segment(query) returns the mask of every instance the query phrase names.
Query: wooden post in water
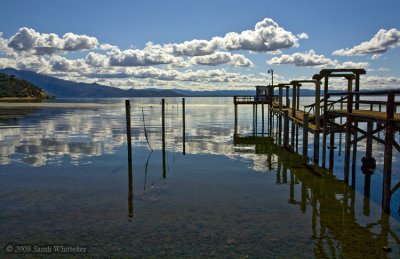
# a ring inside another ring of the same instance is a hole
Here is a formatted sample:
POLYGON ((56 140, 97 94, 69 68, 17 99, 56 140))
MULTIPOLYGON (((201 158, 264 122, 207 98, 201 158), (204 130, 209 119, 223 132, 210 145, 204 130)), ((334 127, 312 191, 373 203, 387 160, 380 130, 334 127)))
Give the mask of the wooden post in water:
POLYGON ((261 113, 262 119, 262 137, 264 137, 264 130, 265 132, 264 125, 264 104, 261 105, 261 109, 262 115, 261 113))
MULTIPOLYGON (((358 122, 354 119, 353 121, 355 130, 354 130, 353 134, 353 138, 354 144, 353 142, 352 159, 352 180, 351 185, 354 189, 355 188, 356 180, 356 172, 357 152, 357 134, 358 122)), ((354 98, 355 100, 354 108, 357 110, 359 109, 359 98, 360 98, 358 94, 356 94, 354 98)), ((351 90, 352 92, 352 78, 348 78, 349 85, 348 87, 350 92, 351 90)), ((358 92, 359 84, 359 74, 356 78, 356 92, 358 92), (358 78, 358 82, 357 80, 358 78)))
POLYGON ((297 105, 296 103, 297 99, 296 95, 297 93, 296 89, 297 85, 295 84, 293 84, 292 95, 292 109, 291 114, 293 118, 292 120, 291 135, 291 141, 292 151, 296 150, 295 149, 295 125, 296 109, 297 105))
POLYGON ((258 106, 259 105, 255 104, 255 133, 256 137, 258 133, 258 106))
POLYGON ((314 164, 318 165, 319 163, 319 135, 320 135, 319 131, 320 127, 320 86, 321 82, 320 80, 316 80, 316 84, 315 103, 315 122, 316 130, 314 133, 314 154, 313 161, 314 159, 314 164))
POLYGON ((299 131, 299 126, 300 125, 296 124, 296 141, 295 148, 295 152, 298 153, 298 141, 299 143, 298 139, 299 131))
MULTIPOLYGON (((182 130, 183 148, 183 155, 185 155, 186 154, 185 149, 186 134, 185 131, 186 126, 185 117, 185 98, 182 98, 182 130)), ((237 121, 236 117, 237 115, 235 113, 235 134, 237 130, 237 121)), ((236 109, 236 104, 235 103, 235 107, 236 109)), ((234 111, 237 112, 236 110, 234 111)))
POLYGON ((352 114, 353 99, 353 95, 351 91, 349 91, 348 96, 347 110, 346 127, 345 148, 345 154, 344 177, 344 181, 347 185, 349 182, 350 162, 351 136, 352 119, 351 112, 352 114))
POLYGON ((131 138, 131 114, 130 112, 131 108, 130 104, 130 100, 125 100, 126 116, 126 125, 127 139, 128 157, 128 163, 132 163, 132 155, 131 138))
POLYGON ((165 99, 162 99, 162 155, 163 173, 163 178, 166 178, 166 159, 165 148, 166 144, 165 139, 165 99))
POLYGON ((253 111, 252 116, 252 120, 253 124, 252 122, 253 126, 252 131, 253 137, 255 134, 255 126, 256 128, 255 123, 255 104, 252 105, 253 111))
POLYGON ((237 133, 238 129, 238 109, 236 101, 236 98, 238 97, 234 96, 234 135, 237 135, 238 131, 237 133))
POLYGON ((333 171, 334 163, 334 148, 335 134, 335 130, 332 128, 331 127, 330 134, 330 141, 329 145, 330 149, 329 156, 329 170, 332 171, 333 171))
POLYGON ((270 104, 267 105, 268 113, 268 135, 271 136, 272 136, 272 115, 271 108, 270 104))
POLYGON ((287 149, 288 149, 289 143, 289 125, 288 110, 284 110, 284 128, 283 147, 287 149))
POLYGON ((390 212, 391 188, 391 182, 392 160, 392 151, 394 140, 394 124, 393 120, 394 116, 395 96, 393 91, 389 91, 388 96, 387 106, 386 110, 387 116, 385 123, 385 142, 384 157, 383 180, 383 196, 382 194, 383 202, 383 208, 386 212, 390 212))
POLYGON ((131 108, 130 104, 130 100, 125 100, 126 116, 126 124, 127 138, 128 158, 128 217, 131 218, 133 217, 133 189, 132 164, 132 156, 131 135, 131 114, 130 112, 131 108))
POLYGON ((289 108, 290 108, 290 104, 289 93, 289 87, 286 87, 286 107, 289 108))
POLYGON ((328 135, 327 128, 327 114, 328 94, 328 83, 329 79, 328 75, 325 75, 324 82, 324 97, 323 116, 323 134, 322 153, 322 167, 325 168, 326 161, 326 149, 327 133, 328 135))
POLYGON ((304 113, 303 120, 303 147, 302 158, 303 164, 307 164, 308 162, 308 114, 306 113, 304 113))

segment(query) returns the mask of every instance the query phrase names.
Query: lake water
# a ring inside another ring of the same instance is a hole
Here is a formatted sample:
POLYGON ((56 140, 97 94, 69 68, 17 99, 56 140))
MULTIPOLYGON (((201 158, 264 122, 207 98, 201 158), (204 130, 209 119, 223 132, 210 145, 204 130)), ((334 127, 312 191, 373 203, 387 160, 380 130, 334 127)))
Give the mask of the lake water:
MULTIPOLYGON (((381 201, 383 161, 383 146, 374 142, 374 154, 378 165, 371 179, 371 199, 364 197, 364 177, 357 163, 357 180, 355 190, 343 183, 344 144, 339 148, 339 135, 335 141, 335 167, 333 172, 320 176, 303 167, 299 157, 281 149, 267 141, 254 144, 234 145, 234 118, 232 98, 186 98, 185 123, 185 135, 183 129, 181 98, 166 98, 166 137, 165 168, 163 163, 160 98, 131 99, 132 111, 132 137, 133 157, 131 178, 128 166, 124 99, 59 99, 51 102, 89 102, 115 104, 101 108, 29 108, 2 111, 16 113, 15 119, 0 120, 0 256, 30 256, 35 253, 16 253, 17 245, 43 247, 55 245, 87 247, 87 256, 186 257, 279 257, 400 258, 400 190, 392 195, 391 216, 381 211, 381 201)), ((245 135, 252 132, 252 107, 243 105, 239 109, 239 133, 245 135)), ((394 150, 392 186, 400 181, 398 153, 394 150)), ((360 142, 358 160, 364 155, 365 142, 360 142)), ((42 251, 41 256, 49 255, 42 251)))

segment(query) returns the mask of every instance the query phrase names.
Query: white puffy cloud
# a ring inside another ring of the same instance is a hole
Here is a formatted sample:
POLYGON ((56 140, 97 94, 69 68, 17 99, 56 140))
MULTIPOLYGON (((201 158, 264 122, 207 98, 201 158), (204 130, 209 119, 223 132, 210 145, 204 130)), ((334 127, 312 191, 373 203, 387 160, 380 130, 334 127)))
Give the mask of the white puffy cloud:
POLYGON ((291 64, 296 66, 317 67, 322 67, 343 68, 347 69, 352 68, 365 68, 369 67, 369 62, 356 62, 348 61, 341 63, 336 60, 332 60, 328 58, 323 55, 317 55, 313 49, 309 51, 304 53, 294 53, 290 55, 282 55, 279 57, 275 57, 266 62, 271 65, 274 64, 274 65, 285 64, 291 64))
POLYGON ((147 48, 155 48, 162 49, 168 53, 175 56, 201 56, 214 54, 216 52, 221 49, 232 50, 245 50, 257 52, 270 52, 275 53, 281 49, 293 47, 298 47, 298 39, 307 39, 308 35, 304 32, 297 35, 297 36, 281 27, 272 19, 266 18, 262 21, 257 23, 253 30, 246 30, 239 33, 235 32, 229 32, 222 37, 218 36, 213 37, 211 40, 201 40, 195 39, 190 41, 186 41, 182 43, 173 43, 162 45, 155 45, 151 42, 148 43, 147 48))
POLYGON ((50 62, 51 70, 57 72, 77 72, 82 73, 86 71, 88 71, 88 67, 86 63, 85 64, 85 60, 81 59, 70 60, 60 56, 55 56, 51 58, 49 62, 50 62))
POLYGON ((25 28, 20 28, 18 32, 9 39, 8 46, 16 51, 21 52, 25 52, 40 55, 50 55, 58 52, 67 51, 73 51, 93 49, 98 45, 98 41, 95 37, 91 37, 84 35, 80 35, 69 33, 64 34, 61 39, 57 34, 51 33, 50 34, 37 32, 33 29, 24 27, 25 28))
MULTIPOLYGON (((195 39, 190 41, 186 41, 182 43, 176 44, 167 44, 162 46, 163 49, 167 52, 175 56, 194 56, 209 55, 215 52, 221 45, 221 39, 217 37, 209 41, 207 40, 199 40, 195 39)), ((150 45, 148 44, 148 46, 152 46, 150 45)))
POLYGON ((88 53, 85 59, 85 62, 89 65, 93 66, 94 67, 107 67, 109 64, 109 57, 106 57, 108 56, 93 52, 89 52, 91 53, 88 53))
POLYGON ((197 65, 215 66, 225 64, 231 65, 233 66, 248 67, 253 65, 253 63, 248 59, 245 56, 237 54, 232 54, 228 52, 217 52, 211 55, 199 56, 194 57, 191 59, 191 63, 197 65))
POLYGON ((335 67, 336 68, 340 68, 349 69, 354 68, 361 69, 361 68, 365 69, 369 67, 369 63, 367 62, 356 62, 348 61, 341 64, 337 64, 335 67))
POLYGON ((296 52, 296 53, 289 55, 284 54, 279 57, 274 57, 270 60, 266 62, 269 64, 293 64, 296 66, 332 66, 336 65, 336 62, 331 60, 332 59, 327 58, 323 55, 317 55, 314 50, 310 50, 309 52, 303 53, 296 52))
POLYGON ((391 77, 371 76, 367 76, 362 80, 364 80, 366 85, 370 88, 398 88, 398 85, 400 85, 400 78, 396 77, 391 77))
POLYGON ((178 63, 182 61, 182 58, 178 58, 171 55, 159 49, 145 50, 134 49, 129 49, 118 53, 114 53, 114 54, 110 56, 110 66, 147 66, 165 64, 178 63))
POLYGON ((342 49, 336 50, 331 54, 341 56, 366 55, 372 55, 372 58, 375 59, 379 57, 379 55, 389 50, 387 49, 400 47, 400 31, 394 28, 389 30, 381 29, 368 41, 362 42, 362 43, 351 48, 342 49))
MULTIPOLYGON (((281 27, 274 21, 266 17, 263 21, 257 23, 254 30, 247 30, 240 33, 232 32, 226 34, 223 38, 223 47, 229 50, 247 50, 259 52, 278 51, 276 50, 294 47, 298 46, 298 42, 299 38, 295 36, 292 32, 287 31, 281 27)), ((301 38, 306 38, 306 34, 301 32, 301 38)))

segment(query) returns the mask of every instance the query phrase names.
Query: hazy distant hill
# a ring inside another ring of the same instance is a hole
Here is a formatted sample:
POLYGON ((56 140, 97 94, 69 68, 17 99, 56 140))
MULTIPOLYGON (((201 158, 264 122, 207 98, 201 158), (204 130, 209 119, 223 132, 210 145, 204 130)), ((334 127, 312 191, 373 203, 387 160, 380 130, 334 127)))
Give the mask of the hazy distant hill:
MULTIPOLYGON (((121 97, 177 97, 182 96, 205 97, 215 97, 242 96, 244 95, 251 96, 255 95, 255 88, 249 88, 249 90, 229 90, 207 91, 196 91, 177 89, 170 90, 152 89, 133 90, 135 89, 125 90, 113 87, 96 84, 80 83, 64 80, 49 76, 40 74, 30 71, 18 70, 10 68, 0 69, 0 73, 4 73, 10 75, 15 75, 15 77, 28 81, 39 86, 50 95, 58 97, 121 97)), ((301 96, 312 96, 316 93, 314 90, 306 89, 301 89, 301 96)), ((334 90, 330 90, 330 92, 337 92, 334 90)), ((291 88, 288 94, 291 95, 291 88)), ((274 94, 278 94, 276 90, 274 94)))
POLYGON ((15 78, 13 75, 8 75, 0 72, 0 98, 11 98, 15 97, 22 98, 37 98, 46 99, 51 97, 47 93, 40 88, 29 82, 28 81, 15 78))
POLYGON ((113 87, 105 86, 94 83, 95 84, 79 83, 60 79, 45 75, 40 74, 30 71, 18 70, 10 68, 6 68, 4 69, 0 69, 0 73, 11 75, 13 75, 17 78, 25 80, 39 86, 50 95, 58 97, 177 97, 183 95, 170 90, 125 90, 113 87))

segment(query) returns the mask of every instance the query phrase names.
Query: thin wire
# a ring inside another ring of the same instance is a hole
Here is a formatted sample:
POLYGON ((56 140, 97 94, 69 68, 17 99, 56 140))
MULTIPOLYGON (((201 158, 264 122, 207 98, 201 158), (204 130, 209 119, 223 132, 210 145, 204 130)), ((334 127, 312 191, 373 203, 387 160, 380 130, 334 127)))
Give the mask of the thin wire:
POLYGON ((143 124, 145 136, 146 140, 148 145, 151 150, 152 152, 153 150, 149 142, 149 141, 146 128, 144 113, 143 106, 142 108, 142 112, 143 124))

